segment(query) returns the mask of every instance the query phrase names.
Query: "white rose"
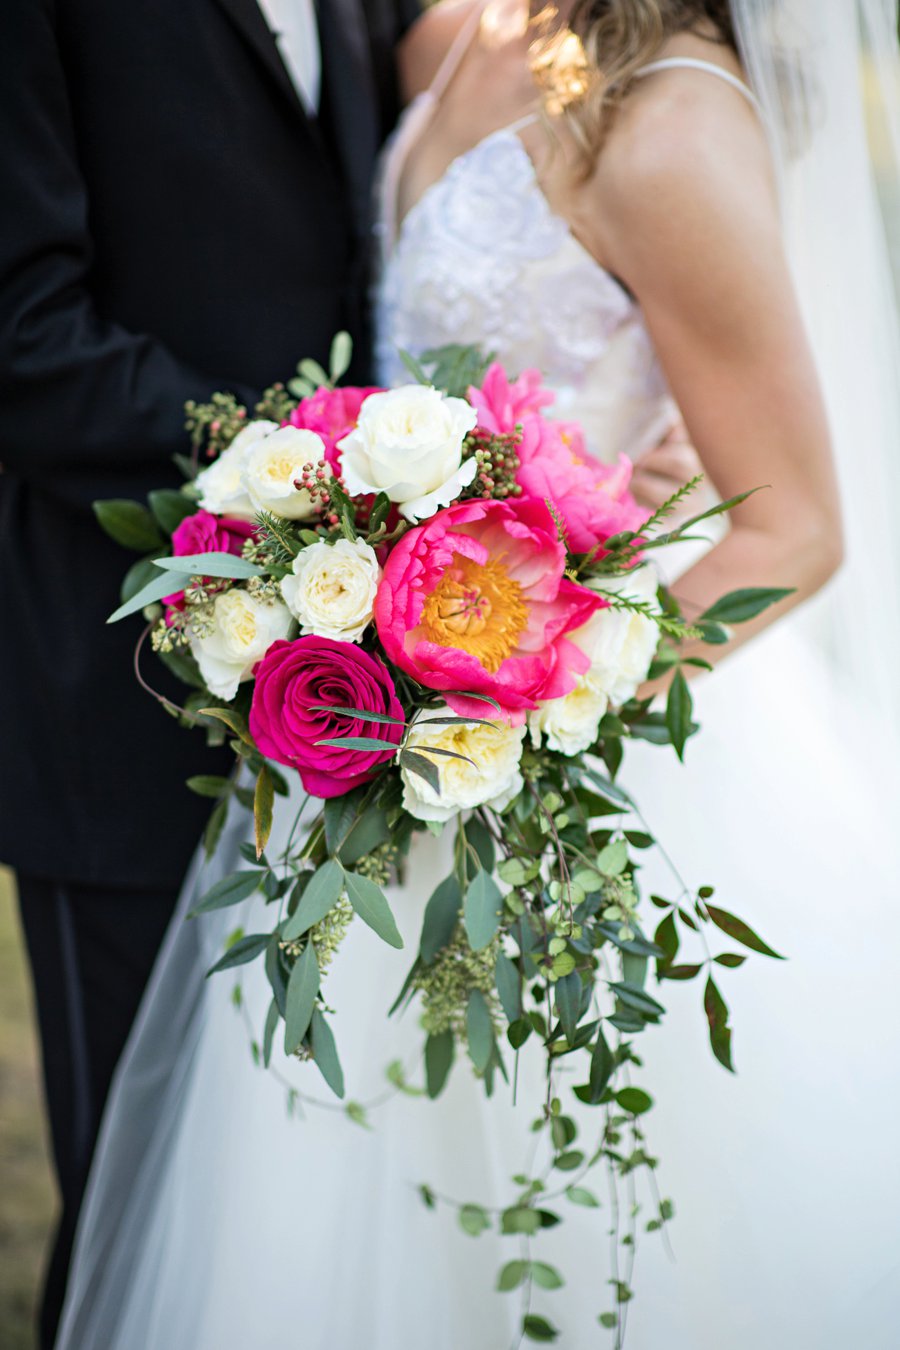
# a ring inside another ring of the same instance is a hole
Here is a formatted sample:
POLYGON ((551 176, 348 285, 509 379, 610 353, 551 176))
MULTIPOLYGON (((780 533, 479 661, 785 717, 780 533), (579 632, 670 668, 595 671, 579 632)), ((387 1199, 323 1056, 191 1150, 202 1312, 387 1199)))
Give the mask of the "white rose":
POLYGON ((282 595, 291 612, 300 622, 301 632, 340 641, 359 641, 373 616, 373 605, 381 574, 375 551, 360 538, 353 542, 341 537, 333 545, 322 540, 304 548, 293 561, 293 574, 281 581, 282 595))
POLYGON ((292 624, 292 618, 286 606, 277 601, 263 601, 236 586, 217 596, 214 605, 214 629, 208 636, 191 638, 191 647, 202 676, 211 692, 218 697, 230 701, 236 695, 239 683, 249 678, 256 664, 275 641, 287 637, 292 624))
POLYGON ((246 450, 279 427, 275 422, 259 419, 248 423, 238 434, 227 449, 208 467, 198 474, 195 483, 200 493, 199 506, 212 513, 228 515, 239 518, 254 519, 255 509, 247 493, 242 480, 242 468, 246 450))
POLYGON ((441 791, 438 795, 424 778, 401 767, 404 789, 403 806, 418 820, 444 822, 462 810, 485 806, 501 812, 523 788, 520 760, 526 730, 524 726, 514 728, 500 722, 494 724, 458 723, 447 726, 428 725, 429 718, 453 715, 447 707, 422 713, 409 729, 407 747, 426 756, 429 746, 466 756, 471 762, 441 755, 430 757, 438 772, 441 791))
POLYGON ((478 467, 473 457, 463 463, 462 448, 466 435, 476 425, 476 412, 465 400, 445 396, 431 386, 411 385, 370 395, 362 404, 357 427, 340 442, 342 477, 351 496, 385 492, 391 501, 398 503, 402 514, 411 521, 423 520, 456 499, 464 487, 472 482, 478 467))
POLYGON ((302 477, 304 466, 308 463, 314 464, 325 458, 325 447, 321 437, 307 429, 284 426, 268 434, 245 451, 241 468, 242 482, 254 509, 268 511, 275 515, 295 520, 303 520, 314 514, 316 508, 307 490, 293 486, 296 480, 302 477))
POLYGON ((607 710, 608 702, 606 694, 592 684, 589 679, 581 678, 576 688, 565 696, 541 703, 538 708, 528 714, 528 725, 533 745, 539 747, 544 736, 548 748, 567 756, 573 756, 587 751, 597 740, 600 722, 607 710))
MULTIPOLYGON (((568 635, 591 659, 591 667, 584 678, 596 689, 605 693, 611 703, 618 706, 632 697, 646 677, 658 644, 659 630, 656 622, 642 614, 609 607, 597 611, 583 627, 568 635)), ((587 584, 596 591, 615 592, 657 608, 656 594, 659 582, 656 568, 650 563, 646 563, 625 574, 615 577, 597 577, 587 584)))

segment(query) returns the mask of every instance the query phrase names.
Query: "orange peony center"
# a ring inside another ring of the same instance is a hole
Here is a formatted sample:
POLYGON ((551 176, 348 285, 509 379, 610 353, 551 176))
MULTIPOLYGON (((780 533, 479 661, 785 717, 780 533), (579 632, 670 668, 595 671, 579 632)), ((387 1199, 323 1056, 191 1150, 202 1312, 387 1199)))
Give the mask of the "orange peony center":
POLYGON ((528 623, 528 609, 521 597, 521 587, 499 561, 491 560, 481 564, 455 553, 453 561, 425 602, 420 623, 424 638, 436 644, 461 649, 475 657, 489 673, 495 673, 506 658, 514 651, 519 636, 528 623))

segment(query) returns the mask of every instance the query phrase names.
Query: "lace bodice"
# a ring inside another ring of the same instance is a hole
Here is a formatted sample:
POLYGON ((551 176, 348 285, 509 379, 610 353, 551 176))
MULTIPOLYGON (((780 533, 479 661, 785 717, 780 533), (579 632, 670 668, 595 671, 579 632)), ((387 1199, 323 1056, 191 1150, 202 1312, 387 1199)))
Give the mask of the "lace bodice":
POLYGON ((378 375, 382 383, 395 384, 407 377, 397 349, 414 352, 449 343, 477 343, 496 354, 512 373, 537 366, 558 395, 553 414, 582 421, 591 450, 606 461, 623 451, 636 456, 661 437, 675 413, 638 306, 614 278, 592 258, 550 206, 537 181, 533 165, 515 126, 496 132, 456 159, 410 210, 398 231, 394 229, 397 168, 430 111, 428 92, 410 106, 384 159, 381 194, 382 269, 376 297, 378 375))

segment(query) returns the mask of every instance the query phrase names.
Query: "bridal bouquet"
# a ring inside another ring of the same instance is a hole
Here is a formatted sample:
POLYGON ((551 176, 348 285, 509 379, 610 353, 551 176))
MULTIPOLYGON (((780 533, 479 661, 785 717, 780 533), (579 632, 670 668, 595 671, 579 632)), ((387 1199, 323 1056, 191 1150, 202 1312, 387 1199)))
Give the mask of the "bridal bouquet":
MULTIPOLYGON (((459 1205, 459 1220, 473 1236, 495 1224, 525 1244, 499 1275, 499 1289, 524 1292, 522 1335, 539 1342, 557 1338, 551 1320, 531 1310, 531 1291, 561 1286, 560 1272, 531 1255, 535 1235, 561 1220, 554 1204, 597 1205, 585 1180, 597 1162, 628 1187, 640 1167, 654 1175, 641 1121, 653 1100, 642 1085, 635 1038, 665 1012, 650 984, 704 977, 703 1005, 715 1057, 731 1068, 729 1016, 717 972, 744 962, 744 951, 710 952, 706 936, 717 928, 741 948, 775 955, 743 921, 712 903, 712 890, 641 896, 641 855, 655 845, 637 805, 618 781, 624 747, 638 738, 682 753, 695 728, 685 667, 705 665, 696 644, 728 641, 728 625, 751 618, 787 592, 751 589, 733 592, 688 623, 658 579, 652 555, 740 497, 667 530, 662 527, 684 493, 648 518, 629 493, 630 463, 603 466, 588 455, 580 426, 547 415, 553 399, 534 370, 512 376, 471 348, 450 348, 407 359, 412 383, 390 390, 339 387, 350 354, 343 334, 334 343, 330 373, 304 361, 296 381, 270 389, 252 417, 228 395, 187 410, 195 448, 182 490, 151 493, 149 503, 98 502, 97 516, 113 538, 147 553, 130 572, 115 620, 143 610, 152 647, 192 688, 174 715, 231 744, 245 772, 190 780, 192 790, 216 799, 205 843, 212 854, 231 802, 252 811, 255 838, 243 847, 246 866, 215 883, 195 912, 235 905, 260 890, 272 909, 268 931, 235 934, 215 970, 263 960, 272 996, 259 1053, 268 1065, 276 1034, 288 1053, 313 1062, 339 1098, 345 1085, 327 1010, 327 973, 354 914, 394 948, 403 945, 384 886, 400 871, 416 831, 454 832, 452 869, 422 901, 421 938, 395 1009, 417 1000, 424 1034, 424 1089, 437 1099, 461 1047, 488 1093, 511 1076, 524 1043, 539 1042, 548 1069, 546 1098, 533 1104, 549 1150, 544 1170, 514 1178, 516 1197, 503 1211, 459 1205), (322 808, 298 839, 298 820, 280 857, 265 854, 278 801, 289 793, 285 769, 322 808), (585 1150, 557 1085, 556 1066, 576 1064, 574 1097, 598 1111, 598 1141, 585 1150), (670 682, 664 711, 642 687, 665 674, 670 682), (678 960, 683 941, 702 943, 697 960, 678 960)), ((626 1206, 620 1236, 624 1264, 612 1280, 614 1307, 599 1318, 623 1340, 634 1246, 634 1206, 626 1206)), ((672 1207, 657 1196, 646 1228, 662 1228, 672 1207)))

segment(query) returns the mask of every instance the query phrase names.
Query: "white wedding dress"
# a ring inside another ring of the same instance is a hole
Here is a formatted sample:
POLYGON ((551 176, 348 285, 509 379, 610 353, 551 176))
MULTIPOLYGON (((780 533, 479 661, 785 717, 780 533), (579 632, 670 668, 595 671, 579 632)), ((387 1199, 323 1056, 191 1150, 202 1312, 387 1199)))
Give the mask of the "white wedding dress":
MULTIPOLYGON (((655 1235, 640 1241, 626 1344, 634 1350, 895 1350, 900 1334, 900 1167, 895 1144, 900 1077, 884 1031, 900 1026, 895 830, 860 763, 846 753, 854 709, 825 705, 832 685, 817 675, 815 649, 787 624, 738 657, 696 690, 703 731, 681 767, 665 752, 640 746, 627 756, 624 779, 692 886, 708 882, 791 961, 781 965, 756 956, 720 981, 734 1014, 737 1079, 715 1065, 707 1045, 698 984, 662 987, 668 1019, 642 1038, 646 1083, 658 1101, 647 1125, 663 1192, 676 1200, 672 1261, 655 1235)), ((528 1169, 539 1066, 524 1064, 516 1107, 502 1084, 490 1103, 463 1062, 438 1105, 391 1089, 383 1072, 397 1058, 414 1084, 422 1080, 416 1010, 385 1020, 416 948, 424 903, 445 868, 447 842, 427 839, 415 846, 406 886, 391 895, 407 950, 395 953, 357 920, 326 982, 350 1100, 370 1103, 368 1131, 348 1119, 311 1065, 272 1060, 302 1097, 291 1117, 282 1079, 253 1065, 248 1025, 259 1040, 269 995, 260 969, 243 968, 243 1012, 233 1006, 234 973, 202 980, 232 927, 256 931, 268 921, 260 903, 173 925, 114 1087, 81 1226, 59 1350, 507 1350, 521 1318, 520 1296, 492 1292, 500 1265, 519 1255, 516 1238, 463 1233, 450 1208, 426 1209, 416 1189, 423 1183, 452 1198, 503 1206, 516 1196, 510 1176, 528 1169)), ((538 365, 558 392, 558 412, 581 419, 597 455, 637 454, 659 439, 674 411, 639 310, 620 285, 589 256, 543 197, 517 127, 495 133, 457 160, 395 228, 393 195, 401 159, 440 95, 436 88, 410 108, 387 157, 383 189, 384 272, 379 297, 380 376, 388 383, 404 378, 395 350, 478 340, 514 370, 538 365)), ((536 1297, 534 1308, 558 1325, 565 1350, 610 1344, 595 1318, 610 1307, 609 1209, 586 1210, 560 1200, 566 1223, 541 1237, 537 1255, 563 1266, 569 1287, 536 1297)), ((238 822, 213 868, 195 862, 179 911, 219 873, 233 869, 243 826, 238 822)), ((652 880, 668 894, 674 885, 660 863, 652 880)))

